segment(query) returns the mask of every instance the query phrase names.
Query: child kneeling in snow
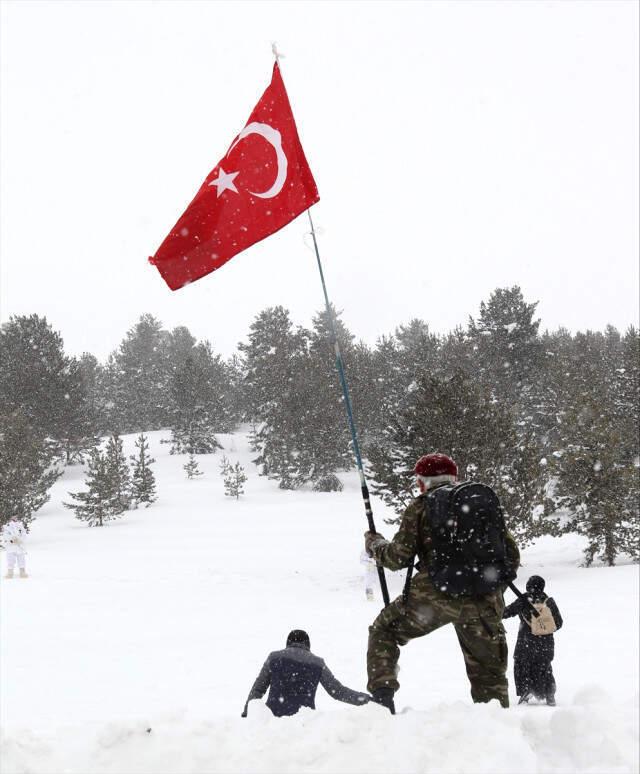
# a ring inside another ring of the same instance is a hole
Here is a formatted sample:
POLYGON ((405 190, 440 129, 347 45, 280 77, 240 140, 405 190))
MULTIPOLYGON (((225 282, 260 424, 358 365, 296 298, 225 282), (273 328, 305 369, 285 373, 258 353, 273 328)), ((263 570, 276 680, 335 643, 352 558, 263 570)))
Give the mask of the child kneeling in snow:
POLYGON ((368 694, 354 691, 344 686, 335 678, 322 659, 310 652, 310 642, 308 634, 301 630, 293 630, 288 635, 285 649, 270 653, 247 698, 242 717, 247 717, 248 701, 262 697, 268 688, 270 689, 266 704, 276 717, 293 715, 303 706, 315 709, 315 695, 319 683, 335 700, 361 706, 371 700, 368 694))
POLYGON ((26 551, 24 545, 24 541, 26 532, 22 523, 16 520, 12 520, 4 525, 0 539, 3 547, 7 553, 7 573, 5 577, 9 579, 13 578, 15 565, 19 566, 20 577, 27 578, 25 561, 26 551))

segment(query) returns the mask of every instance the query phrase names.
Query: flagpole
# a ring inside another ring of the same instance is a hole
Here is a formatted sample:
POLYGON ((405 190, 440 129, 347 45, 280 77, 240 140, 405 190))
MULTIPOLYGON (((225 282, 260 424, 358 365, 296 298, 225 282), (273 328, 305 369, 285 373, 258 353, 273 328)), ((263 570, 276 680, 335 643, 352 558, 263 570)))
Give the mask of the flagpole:
MULTIPOLYGON (((341 352, 338 341, 332 308, 329 300, 321 261, 315 231, 310 209, 307 210, 311 229, 311 233, 323 290, 328 318, 335 354, 336 365, 342 389, 352 440, 355 458, 360 480, 362 496, 370 532, 376 532, 370 500, 369 492, 365 477, 352 408, 341 352)), ((381 565, 377 563, 377 569, 383 600, 386 607, 390 602, 384 569, 381 565)))

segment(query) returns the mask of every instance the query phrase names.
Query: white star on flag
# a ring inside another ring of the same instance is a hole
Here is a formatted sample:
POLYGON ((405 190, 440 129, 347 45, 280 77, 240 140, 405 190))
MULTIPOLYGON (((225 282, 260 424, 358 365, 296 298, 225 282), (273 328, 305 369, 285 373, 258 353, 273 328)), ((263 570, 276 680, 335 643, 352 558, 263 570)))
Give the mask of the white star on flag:
POLYGON ((215 185, 217 189, 217 198, 227 189, 232 191, 238 193, 237 189, 233 181, 240 172, 227 173, 219 166, 218 178, 216 180, 212 180, 208 185, 215 185))

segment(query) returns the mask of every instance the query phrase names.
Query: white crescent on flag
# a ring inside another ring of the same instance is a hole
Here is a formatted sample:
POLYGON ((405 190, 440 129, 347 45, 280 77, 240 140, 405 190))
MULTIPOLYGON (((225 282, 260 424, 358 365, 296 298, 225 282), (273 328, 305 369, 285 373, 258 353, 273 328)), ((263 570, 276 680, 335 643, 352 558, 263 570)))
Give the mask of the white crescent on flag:
POLYGON ((279 194, 283 187, 287 177, 288 161, 286 156, 282 148, 282 140, 280 132, 269 125, 264 123, 252 122, 245 126, 231 146, 227 154, 236 146, 239 141, 251 134, 257 134, 261 136, 270 143, 275 150, 278 168, 276 178, 271 188, 263 192, 256 192, 250 191, 251 194, 260 198, 272 198, 279 194))

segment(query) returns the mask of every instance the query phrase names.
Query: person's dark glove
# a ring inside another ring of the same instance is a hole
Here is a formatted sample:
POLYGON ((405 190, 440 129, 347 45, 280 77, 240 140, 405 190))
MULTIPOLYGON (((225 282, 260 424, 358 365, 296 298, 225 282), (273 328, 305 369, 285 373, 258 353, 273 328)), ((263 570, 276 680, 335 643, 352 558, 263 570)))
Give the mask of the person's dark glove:
POLYGON ((365 551, 369 556, 373 557, 373 549, 376 545, 386 543, 386 539, 380 533, 368 531, 364 533, 365 541, 365 551))
POLYGON ((242 718, 246 718, 247 716, 247 708, 245 707, 241 715, 242 718))

